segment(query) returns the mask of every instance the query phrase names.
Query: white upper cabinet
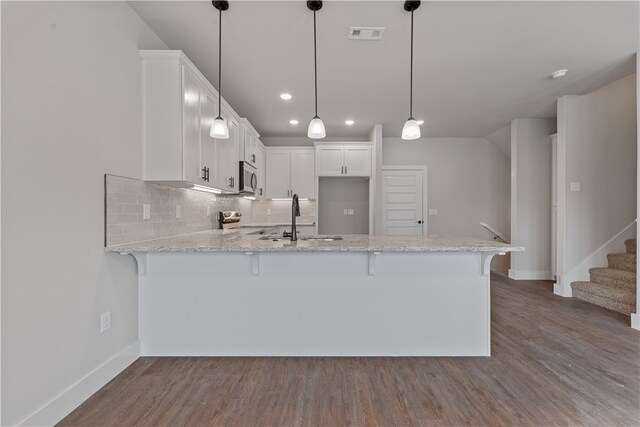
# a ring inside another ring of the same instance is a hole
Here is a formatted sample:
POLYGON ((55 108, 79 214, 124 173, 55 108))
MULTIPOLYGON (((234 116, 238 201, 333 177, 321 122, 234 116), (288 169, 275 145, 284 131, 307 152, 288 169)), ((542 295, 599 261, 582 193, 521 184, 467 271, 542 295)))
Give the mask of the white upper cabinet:
POLYGON ((319 176, 370 176, 372 168, 372 148, 370 144, 350 145, 344 145, 340 144, 330 145, 316 145, 316 146, 316 163, 319 176))
POLYGON ((266 148, 266 194, 268 198, 289 198, 296 194, 301 198, 315 199, 315 165, 314 150, 309 148, 297 148, 293 149, 275 148, 266 148))
POLYGON ((223 99, 222 114, 229 126, 230 136, 229 140, 216 140, 209 135, 211 125, 218 112, 218 93, 181 51, 159 50, 143 51, 139 52, 142 58, 143 82, 144 156, 144 176, 145 180, 172 182, 181 185, 197 184, 237 193, 237 182, 240 136, 240 119, 223 99))
POLYGON ((258 133, 246 118, 242 118, 240 122, 241 124, 241 131, 242 135, 240 151, 242 155, 242 159, 255 167, 258 167, 258 150, 260 142, 258 133))
POLYGON ((263 144, 259 140, 258 144, 257 157, 258 161, 257 168, 257 176, 258 182, 256 191, 255 196, 260 197, 266 197, 266 150, 263 144))

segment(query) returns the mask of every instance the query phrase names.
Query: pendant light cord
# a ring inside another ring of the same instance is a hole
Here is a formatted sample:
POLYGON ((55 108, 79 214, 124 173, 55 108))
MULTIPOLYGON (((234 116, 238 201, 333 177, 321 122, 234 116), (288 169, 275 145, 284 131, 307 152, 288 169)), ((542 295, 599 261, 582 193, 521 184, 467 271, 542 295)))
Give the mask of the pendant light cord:
POLYGON ((318 117, 317 110, 318 112, 317 103, 317 96, 318 98, 317 91, 317 51, 316 30, 316 12, 314 9, 314 65, 314 71, 315 93, 315 117, 318 117))
POLYGON ((412 110, 413 104, 413 53, 414 45, 413 22, 414 13, 412 9, 411 14, 411 51, 410 58, 411 56, 410 63, 410 118, 413 118, 412 110))
POLYGON ((222 11, 223 10, 219 9, 219 83, 218 94, 219 112, 218 117, 221 118, 221 45, 222 47, 221 38, 222 32, 221 28, 222 22, 222 11))

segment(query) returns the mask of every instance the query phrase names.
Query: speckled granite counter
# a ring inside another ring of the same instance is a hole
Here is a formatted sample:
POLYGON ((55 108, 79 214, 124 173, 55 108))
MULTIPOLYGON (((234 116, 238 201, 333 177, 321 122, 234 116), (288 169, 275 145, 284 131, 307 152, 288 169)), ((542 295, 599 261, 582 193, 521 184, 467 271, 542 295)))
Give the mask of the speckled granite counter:
POLYGON ((342 240, 331 241, 301 240, 294 242, 287 240, 259 240, 263 236, 249 234, 245 231, 233 230, 209 230, 187 235, 159 239, 142 242, 107 247, 106 251, 122 253, 159 252, 303 252, 465 252, 499 252, 522 251, 523 247, 473 238, 432 236, 428 237, 396 236, 344 235, 342 240))

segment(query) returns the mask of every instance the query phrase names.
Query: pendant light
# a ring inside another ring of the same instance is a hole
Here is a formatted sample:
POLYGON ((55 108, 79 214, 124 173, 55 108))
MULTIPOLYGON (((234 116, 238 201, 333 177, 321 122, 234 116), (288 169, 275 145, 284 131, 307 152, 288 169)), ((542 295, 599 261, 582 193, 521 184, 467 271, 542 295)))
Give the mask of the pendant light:
POLYGON ((420 138, 421 134, 419 125, 413 117, 412 111, 413 103, 413 38, 413 12, 420 6, 421 2, 419 1, 410 1, 408 0, 404 2, 404 10, 411 13, 411 45, 410 76, 410 112, 409 117, 404 125, 402 132, 402 139, 407 140, 412 140, 420 138))
POLYGON ((323 139, 326 135, 324 124, 318 115, 317 102, 317 53, 316 30, 316 12, 322 8, 323 2, 318 0, 307 0, 307 7, 314 13, 314 58, 315 104, 315 115, 311 121, 308 128, 308 137, 314 139, 323 139))
POLYGON ((229 139, 229 130, 226 121, 221 116, 221 49, 222 44, 221 39, 222 32, 221 28, 222 22, 222 12, 227 10, 229 7, 229 1, 212 1, 213 6, 219 11, 219 69, 218 92, 218 114, 213 123, 210 130, 210 136, 219 139, 229 139))

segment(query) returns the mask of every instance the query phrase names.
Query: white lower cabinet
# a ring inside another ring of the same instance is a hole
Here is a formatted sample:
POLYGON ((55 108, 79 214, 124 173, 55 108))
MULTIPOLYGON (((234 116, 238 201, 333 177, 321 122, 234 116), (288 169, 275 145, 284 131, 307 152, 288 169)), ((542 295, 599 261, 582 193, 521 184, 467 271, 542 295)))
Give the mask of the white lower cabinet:
POLYGON ((315 199, 315 161, 314 150, 309 148, 283 149, 285 148, 266 148, 266 194, 268 198, 289 198, 296 194, 301 198, 315 199))

